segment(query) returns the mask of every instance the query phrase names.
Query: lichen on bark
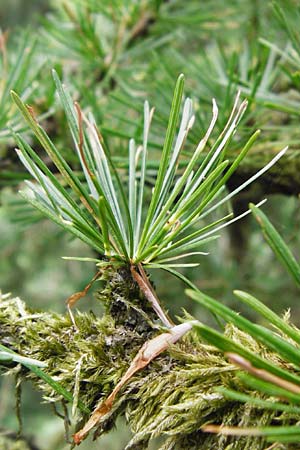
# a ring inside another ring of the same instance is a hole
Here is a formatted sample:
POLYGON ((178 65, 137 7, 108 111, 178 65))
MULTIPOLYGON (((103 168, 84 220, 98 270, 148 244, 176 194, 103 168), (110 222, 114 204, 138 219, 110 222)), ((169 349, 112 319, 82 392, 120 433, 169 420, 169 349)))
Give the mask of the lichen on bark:
MULTIPOLYGON (((227 361, 221 352, 201 341, 198 335, 192 332, 160 355, 145 368, 134 375, 119 393, 110 412, 105 415, 95 431, 95 438, 112 428, 118 416, 124 415, 134 435, 125 449, 147 449, 149 441, 158 436, 164 437, 163 450, 180 449, 259 450, 266 447, 262 438, 221 436, 205 433, 200 429, 204 424, 213 423, 234 426, 261 426, 275 423, 288 423, 289 419, 282 412, 279 418, 274 411, 256 408, 249 405, 229 400, 215 389, 219 387, 228 387, 246 391, 236 375, 237 367, 227 361)), ((45 371, 73 395, 73 409, 81 401, 91 412, 101 399, 105 399, 124 375, 134 357, 145 342, 164 331, 157 322, 155 314, 131 277, 129 269, 123 268, 117 270, 107 267, 103 275, 104 286, 97 296, 106 306, 106 312, 100 319, 92 313, 76 313, 76 328, 68 316, 55 313, 31 311, 19 298, 5 298, 0 303, 0 343, 20 354, 47 363, 45 371)), ((229 324, 224 332, 250 350, 283 364, 278 358, 250 337, 229 324)), ((23 379, 30 379, 42 393, 47 402, 57 402, 62 399, 53 388, 26 368, 22 368, 19 376, 23 379)), ((77 408, 77 429, 88 419, 77 408)), ((11 368, 12 363, 3 363, 4 370, 11 368)))

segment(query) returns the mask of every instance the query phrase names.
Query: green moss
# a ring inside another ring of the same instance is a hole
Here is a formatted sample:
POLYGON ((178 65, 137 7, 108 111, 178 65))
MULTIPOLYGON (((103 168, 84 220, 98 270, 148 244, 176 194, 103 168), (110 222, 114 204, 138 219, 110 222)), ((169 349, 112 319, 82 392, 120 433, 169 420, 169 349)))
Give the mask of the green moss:
POLYGON ((33 448, 27 443, 23 440, 22 439, 14 438, 6 436, 1 436, 0 434, 0 446, 1 450, 32 450, 33 448))
MULTIPOLYGON (((201 432, 201 426, 210 422, 227 425, 256 426, 285 423, 289 421, 284 415, 275 418, 275 412, 257 408, 227 399, 215 390, 219 386, 245 390, 236 376, 236 367, 227 361, 222 353, 200 341, 193 332, 155 359, 148 367, 138 373, 126 384, 117 397, 110 413, 104 416, 94 436, 98 436, 111 429, 119 415, 124 415, 133 433, 133 437, 126 449, 146 449, 149 441, 158 436, 164 437, 165 441, 161 449, 225 449, 265 449, 264 439, 249 437, 240 438, 213 435, 201 432)), ((109 394, 125 372, 136 354, 145 341, 161 331, 154 321, 154 315, 126 270, 115 272, 107 270, 103 279, 106 284, 98 296, 107 306, 106 314, 100 319, 93 315, 79 312, 75 315, 76 327, 71 324, 70 317, 53 313, 40 313, 29 311, 19 299, 6 298, 0 302, 0 343, 21 354, 47 363, 46 372, 74 395, 75 408, 79 400, 91 410, 103 398, 109 394)), ((251 338, 232 326, 228 326, 225 333, 250 349, 280 363, 277 356, 273 355, 251 338)), ((48 402, 56 402, 62 399, 54 389, 27 369, 22 369, 21 378, 30 379, 48 402)), ((77 411, 78 427, 87 419, 77 411)))

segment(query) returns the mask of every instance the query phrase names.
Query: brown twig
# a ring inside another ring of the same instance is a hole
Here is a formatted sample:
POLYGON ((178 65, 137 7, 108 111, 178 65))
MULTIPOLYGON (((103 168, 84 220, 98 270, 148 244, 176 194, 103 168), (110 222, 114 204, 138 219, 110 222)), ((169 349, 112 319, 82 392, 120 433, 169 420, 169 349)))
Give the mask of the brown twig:
POLYGON ((71 295, 66 301, 67 305, 69 309, 73 307, 77 302, 78 300, 86 295, 88 291, 96 280, 98 279, 100 274, 101 274, 101 270, 99 270, 92 279, 85 287, 82 291, 77 292, 71 295))
POLYGON ((101 274, 101 271, 99 270, 92 279, 85 287, 82 291, 77 292, 71 295, 66 301, 68 312, 71 320, 74 326, 77 327, 76 324, 74 316, 71 310, 78 301, 86 295, 88 291, 91 287, 94 282, 98 279, 100 274, 101 274))
POLYGON ((138 267, 138 272, 132 264, 130 268, 132 276, 139 286, 140 289, 150 303, 160 319, 167 328, 171 328, 175 325, 163 310, 160 304, 159 300, 154 291, 141 264, 139 262, 138 267))
POLYGON ((83 428, 75 434, 73 438, 76 445, 78 445, 86 438, 89 433, 111 409, 116 396, 122 388, 136 372, 144 368, 155 358, 161 353, 167 349, 170 345, 175 343, 192 328, 192 323, 183 323, 172 328, 169 333, 164 333, 146 342, 141 348, 133 360, 130 366, 122 378, 105 401, 100 401, 90 418, 83 428))
POLYGON ((226 353, 226 355, 231 362, 245 370, 256 377, 276 385, 288 391, 296 394, 300 394, 300 386, 297 385, 273 374, 263 369, 259 369, 253 366, 249 361, 237 354, 233 353, 226 353))
POLYGON ((201 427, 201 430, 205 432, 225 435, 228 436, 260 436, 261 432, 259 428, 242 428, 237 426, 233 426, 231 427, 219 425, 210 424, 201 427))
POLYGON ((131 31, 129 40, 128 41, 128 45, 130 45, 138 38, 144 37, 148 35, 150 26, 154 24, 155 22, 155 18, 154 14, 148 11, 144 11, 139 19, 134 26, 131 31))

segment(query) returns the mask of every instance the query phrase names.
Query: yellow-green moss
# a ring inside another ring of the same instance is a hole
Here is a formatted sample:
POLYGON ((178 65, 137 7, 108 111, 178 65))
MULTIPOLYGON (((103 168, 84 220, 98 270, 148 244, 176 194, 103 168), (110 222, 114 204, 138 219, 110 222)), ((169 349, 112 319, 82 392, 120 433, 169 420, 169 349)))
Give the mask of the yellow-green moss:
POLYGON ((31 450, 34 448, 24 441, 24 440, 7 436, 1 436, 0 434, 0 449, 3 450, 31 450))
MULTIPOLYGON (((262 439, 250 437, 239 438, 213 435, 201 432, 201 426, 210 422, 227 425, 258 426, 283 423, 287 424, 290 420, 283 414, 275 418, 275 412, 254 407, 227 399, 215 390, 221 386, 245 390, 236 376, 236 367, 229 363, 220 352, 202 342, 193 332, 180 342, 158 357, 147 367, 132 378, 117 397, 112 410, 103 420, 96 431, 96 437, 111 429, 119 415, 124 415, 133 433, 133 437, 126 449, 146 449, 150 440, 158 435, 166 438, 161 449, 204 450, 260 450, 266 447, 262 439)), ((73 326, 68 315, 31 311, 18 299, 8 298, 0 302, 0 342, 21 355, 47 362, 46 372, 75 396, 75 404, 79 400, 91 410, 101 398, 105 398, 112 390, 129 366, 134 356, 145 341, 160 332, 151 311, 145 304, 140 308, 141 299, 135 285, 127 277, 127 273, 119 272, 106 277, 106 284, 99 296, 108 305, 106 314, 100 319, 92 314, 76 313, 76 327, 73 326)), ((250 349, 271 359, 275 357, 253 339, 229 325, 226 333, 250 349)), ((30 379, 50 403, 62 399, 50 386, 24 367, 21 372, 22 379, 30 379)), ((87 417, 80 417, 79 427, 87 417)))

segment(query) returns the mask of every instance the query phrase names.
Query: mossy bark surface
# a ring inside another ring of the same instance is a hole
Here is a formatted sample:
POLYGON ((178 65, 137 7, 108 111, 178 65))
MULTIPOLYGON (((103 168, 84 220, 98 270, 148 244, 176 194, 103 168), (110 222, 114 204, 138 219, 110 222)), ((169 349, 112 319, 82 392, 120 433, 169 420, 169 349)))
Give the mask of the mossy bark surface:
POLYGON ((0 449, 3 450, 39 450, 34 446, 22 439, 9 435, 5 435, 1 436, 0 434, 0 449))
MULTIPOLYGON (((296 421, 282 414, 277 418, 274 411, 255 408, 245 404, 229 400, 215 390, 220 386, 245 390, 236 375, 237 369, 217 350, 201 341, 195 333, 191 332, 179 342, 160 355, 145 368, 133 376, 117 396, 111 411, 106 414, 95 432, 95 438, 111 429, 119 415, 124 415, 133 433, 133 437, 125 449, 147 449, 149 441, 159 435, 165 439, 160 449, 231 450, 235 449, 254 450, 266 449, 267 445, 262 438, 220 436, 202 432, 200 427, 208 423, 250 427, 274 424, 287 424, 296 421)), ((140 293, 127 268, 116 271, 108 268, 103 276, 104 286, 98 297, 106 306, 106 313, 100 319, 92 313, 75 313, 76 327, 72 323, 69 316, 48 312, 30 311, 19 298, 5 298, 0 303, 0 343, 21 355, 46 362, 48 366, 43 370, 73 394, 73 410, 80 400, 91 412, 101 399, 105 399, 120 380, 141 347, 146 341, 163 332, 150 306, 140 293)), ((249 336, 229 325, 225 333, 251 350, 283 365, 285 364, 249 336)), ((24 367, 19 369, 19 378, 30 379, 48 402, 58 402, 62 398, 51 386, 24 367)), ((82 426, 88 416, 83 416, 77 408, 77 428, 82 426)), ((13 369, 13 363, 3 363, 3 370, 13 369)))

